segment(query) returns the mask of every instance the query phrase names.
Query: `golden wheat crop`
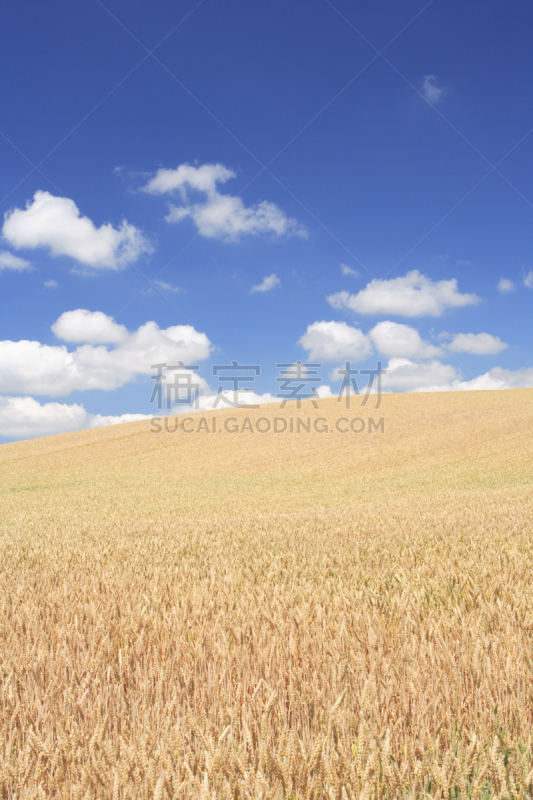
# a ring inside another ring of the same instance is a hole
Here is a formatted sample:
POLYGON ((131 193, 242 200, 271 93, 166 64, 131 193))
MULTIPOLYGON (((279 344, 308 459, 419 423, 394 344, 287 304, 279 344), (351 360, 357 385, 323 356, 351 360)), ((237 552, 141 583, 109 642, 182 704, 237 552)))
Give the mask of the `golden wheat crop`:
POLYGON ((502 392, 385 396, 381 409, 342 409, 335 400, 321 401, 321 408, 215 412, 217 433, 152 433, 144 422, 0 446, 1 529, 0 634, 0 785, 3 798, 147 798, 332 798, 531 798, 533 775, 533 390, 502 392), (334 433, 225 432, 222 421, 283 417, 326 418, 334 433), (332 422, 338 415, 384 418, 384 431, 339 433, 332 422))

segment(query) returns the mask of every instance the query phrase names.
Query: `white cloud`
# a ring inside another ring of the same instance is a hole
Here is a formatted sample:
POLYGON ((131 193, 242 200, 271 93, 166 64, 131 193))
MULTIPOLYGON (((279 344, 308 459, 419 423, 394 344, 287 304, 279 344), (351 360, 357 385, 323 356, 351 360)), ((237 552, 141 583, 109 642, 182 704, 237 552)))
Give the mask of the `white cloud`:
POLYGON ((120 415, 111 415, 89 414, 89 427, 93 428, 133 422, 147 419, 151 419, 154 415, 152 414, 148 415, 140 414, 127 413, 120 415))
POLYGON ((7 438, 27 438, 51 435, 88 428, 117 424, 152 418, 141 414, 125 414, 118 416, 106 416, 91 414, 80 404, 64 404, 53 402, 42 404, 30 397, 10 397, 0 396, 0 436, 7 438))
POLYGON ((351 267, 347 265, 343 264, 341 264, 341 271, 343 276, 348 276, 357 277, 359 276, 359 272, 351 267))
POLYGON ((529 289, 533 289, 533 270, 530 269, 528 273, 524 275, 523 282, 525 287, 529 289))
POLYGON ((99 311, 92 312, 85 309, 78 309, 73 311, 64 312, 50 328, 56 336, 64 341, 79 343, 93 343, 96 339, 99 344, 111 343, 118 344, 125 341, 129 335, 125 326, 115 323, 113 318, 99 311))
POLYGON ((389 357, 426 358, 432 358, 442 354, 442 349, 425 342, 421 337, 416 329, 410 326, 388 321, 384 321, 377 324, 370 332, 370 336, 379 352, 389 357))
POLYGON ((348 308, 362 314, 389 314, 410 317, 427 315, 439 316, 449 308, 462 307, 480 302, 480 298, 473 294, 462 294, 458 291, 456 279, 434 281, 413 269, 404 276, 388 280, 374 279, 364 289, 354 295, 345 291, 329 296, 327 300, 333 308, 340 309, 348 308))
POLYGON ((425 100, 431 104, 435 104, 439 102, 446 91, 446 89, 438 86, 436 76, 428 74, 424 76, 422 87, 422 90, 425 100))
POLYGON ((528 368, 514 371, 497 367, 492 369, 488 372, 468 381, 463 381, 457 378, 449 382, 440 384, 430 385, 426 387, 416 389, 416 391, 466 391, 489 390, 499 390, 523 388, 533 388, 533 368, 528 368))
MULTIPOLYGON (((215 409, 231 409, 236 403, 240 406, 252 405, 279 404, 283 402, 283 396, 279 397, 270 393, 258 394, 251 390, 241 389, 239 392, 225 391, 221 394, 229 401, 220 400, 215 406, 218 394, 202 394, 199 399, 198 410, 194 407, 181 409, 180 413, 190 413, 196 411, 203 411, 215 409)), ((317 395, 319 399, 325 399, 334 396, 329 385, 321 385, 317 387, 317 395)), ((309 390, 307 386, 303 391, 308 394, 309 390)))
POLYGON ((79 210, 73 201, 67 198, 57 197, 45 191, 36 191, 32 201, 28 201, 25 209, 16 208, 6 213, 2 232, 6 241, 17 249, 48 247, 52 256, 68 256, 83 265, 97 269, 117 270, 136 260, 144 253, 150 253, 153 249, 139 229, 123 220, 119 228, 115 228, 109 223, 97 228, 90 218, 81 216, 79 210))
POLYGON ((514 291, 515 286, 514 282, 508 279, 503 278, 497 283, 497 288, 500 293, 505 294, 514 291))
POLYGON ((59 285, 57 281, 51 279, 44 282, 44 286, 47 288, 58 288, 59 285))
POLYGON ((176 293, 178 293, 182 291, 180 287, 177 287, 167 282, 162 281, 158 280, 153 280, 153 284, 160 288, 163 291, 170 291, 176 293))
POLYGON ((217 192, 216 183, 224 183, 231 179, 237 177, 235 173, 221 164, 207 164, 197 167, 184 163, 174 169, 159 169, 154 177, 141 190, 151 194, 163 194, 181 191, 182 197, 186 194, 185 190, 187 186, 210 195, 217 192))
POLYGON ((31 268, 30 262, 15 255, 7 251, 0 251, 0 271, 6 270, 25 271, 31 268))
POLYGON ((372 353, 372 345, 370 339, 360 330, 350 326, 344 322, 326 321, 318 321, 309 325, 305 334, 298 340, 298 344, 309 352, 309 360, 314 361, 334 362, 348 359, 361 360, 372 353))
POLYGON ((226 399, 220 399, 217 393, 204 393, 198 399, 198 408, 192 406, 189 408, 184 408, 180 413, 218 409, 228 409, 237 406, 270 404, 282 401, 270 393, 258 394, 253 390, 242 388, 237 393, 230 390, 222 392, 222 397, 226 399))
MULTIPOLYGON (((463 380, 460 372, 451 365, 435 360, 428 362, 417 363, 409 359, 403 358, 391 358, 381 378, 383 392, 436 392, 494 390, 499 390, 525 388, 533 388, 533 367, 514 371, 497 367, 471 380, 463 380)), ((337 381, 341 377, 335 369, 332 379, 337 381)), ((375 384, 373 390, 373 394, 376 390, 375 384)))
POLYGON ((196 225, 201 235, 212 238, 219 238, 229 241, 237 241, 242 234, 258 235, 264 233, 272 233, 277 236, 290 235, 308 236, 305 230, 295 219, 287 217, 281 209, 272 202, 264 201, 247 208, 240 197, 222 194, 218 190, 217 185, 236 177, 236 173, 221 164, 207 164, 197 167, 184 163, 174 169, 160 169, 142 190, 150 194, 169 194, 178 192, 181 197, 181 205, 170 205, 166 221, 176 223, 190 217, 196 225), (193 202, 190 193, 203 194, 204 198, 198 202, 193 202))
MULTIPOLYGON (((209 338, 189 325, 174 326, 161 330, 155 322, 147 322, 135 331, 129 331, 101 312, 91 312, 79 309, 63 314, 52 327, 55 334, 70 342, 92 342, 95 338, 98 344, 84 344, 71 353, 65 345, 51 346, 35 341, 0 341, 0 391, 13 394, 30 393, 52 396, 66 396, 75 390, 82 391, 91 389, 112 390, 130 382, 138 375, 150 375, 152 364, 161 363, 175 364, 180 360, 189 365, 207 358, 211 349, 209 338), (110 348, 106 344, 117 345, 110 348)), ((206 387, 205 380, 194 377, 202 387, 206 387)))
POLYGON ((274 272, 270 275, 265 277, 261 283, 261 284, 252 287, 249 293, 262 292, 266 292, 271 290, 277 286, 281 286, 280 280, 274 272))
POLYGON ((383 390, 412 391, 418 391, 437 384, 445 384, 458 379, 458 374, 455 368, 451 365, 444 364, 438 360, 422 363, 417 363, 405 358, 394 358, 389 361, 386 369, 386 373, 382 378, 383 390))
POLYGON ((455 352, 461 352, 479 355, 496 354, 509 347, 507 343, 502 342, 500 338, 487 333, 481 333, 477 334, 469 333, 467 334, 456 334, 451 343, 446 347, 455 352))

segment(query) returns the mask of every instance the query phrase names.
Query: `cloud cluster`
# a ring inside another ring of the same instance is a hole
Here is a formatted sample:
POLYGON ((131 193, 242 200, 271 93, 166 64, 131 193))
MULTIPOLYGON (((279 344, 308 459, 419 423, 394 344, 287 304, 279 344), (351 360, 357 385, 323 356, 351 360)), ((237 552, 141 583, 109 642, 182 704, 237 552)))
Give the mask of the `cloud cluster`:
POLYGON ((515 288, 514 282, 508 279, 503 278, 497 283, 497 288, 500 293, 505 294, 512 292, 515 288))
MULTIPOLYGON (((503 278, 497 283, 497 288, 500 293, 505 294, 515 291, 516 285, 513 281, 503 278)), ((533 289, 533 270, 529 269, 527 273, 523 267, 522 283, 526 289, 533 289)))
POLYGON ((110 222, 97 228, 88 217, 82 216, 73 200, 54 196, 45 191, 37 191, 24 209, 15 208, 5 214, 2 232, 4 239, 13 247, 17 249, 48 248, 52 256, 68 256, 80 264, 98 270, 118 270, 134 262, 144 253, 150 253, 154 249, 139 229, 124 220, 117 229, 110 222))
POLYGON ((375 348, 379 354, 391 357, 402 357, 423 359, 432 358, 443 353, 442 349, 424 341, 416 329, 410 326, 390 321, 380 322, 365 335, 360 329, 343 322, 329 321, 320 321, 309 325, 305 334, 298 340, 298 344, 309 351, 309 359, 328 362, 342 361, 347 359, 360 361, 373 353, 375 348))
POLYGON ((53 402, 42 404, 30 397, 8 397, 0 396, 0 436, 8 438, 25 438, 52 435, 78 430, 141 420, 151 418, 141 414, 125 414, 118 416, 105 416, 88 413, 82 404, 64 404, 53 402))
MULTIPOLYGON (((69 404, 50 402, 42 404, 30 397, 10 397, 0 396, 0 437, 16 439, 53 435, 80 430, 150 419, 161 414, 156 411, 152 415, 135 414, 124 414, 116 416, 88 413, 82 404, 69 404)), ((269 393, 258 394, 253 391, 241 391, 236 394, 230 391, 222 393, 229 401, 220 400, 216 394, 208 393, 200 395, 198 408, 180 407, 179 415, 219 409, 232 409, 236 403, 241 406, 280 403, 281 399, 269 393)), ((319 386, 317 392, 319 398, 327 398, 333 396, 330 386, 319 386)))
MULTIPOLYGON (((417 362, 404 358, 392 358, 384 368, 385 372, 382 376, 382 391, 387 392, 432 392, 502 390, 524 388, 533 388, 533 367, 513 371, 499 367, 494 368, 487 372, 469 380, 464 380, 461 372, 452 365, 443 363, 437 360, 426 362, 417 362)), ((337 375, 335 370, 333 376, 337 381, 341 376, 337 375)))
MULTIPOLYGON (((225 391, 221 393, 229 402, 218 399, 218 394, 206 393, 202 394, 199 399, 198 409, 192 408, 181 409, 180 413, 191 412, 198 410, 203 411, 215 409, 226 409, 234 407, 234 403, 244 407, 247 405, 261 405, 279 403, 283 402, 283 396, 279 397, 270 393, 259 394, 252 390, 241 389, 236 393, 232 391, 225 391)), ((330 385, 321 385, 317 387, 317 395, 319 399, 326 399, 333 396, 330 385)))
POLYGON ((375 315, 379 314, 412 317, 428 315, 437 317, 442 315, 448 309, 462 307, 478 303, 481 299, 474 294, 461 294, 458 290, 456 279, 434 281, 414 269, 401 277, 390 279, 374 279, 363 289, 354 295, 345 291, 334 294, 326 298, 334 309, 348 309, 364 315, 375 315))
POLYGON ((274 272, 270 275, 265 277, 261 283, 251 288, 250 293, 254 293, 258 292, 263 293, 271 290, 277 286, 281 286, 281 281, 274 272))
POLYGON ((533 368, 528 368, 517 370, 510 370, 499 367, 495 367, 486 373, 468 381, 462 380, 458 377, 451 381, 443 383, 437 382, 435 384, 424 387, 418 387, 413 391, 462 391, 495 390, 526 388, 533 388, 533 368))
POLYGON ((298 340, 298 344, 309 352, 309 360, 314 361, 336 362, 348 359, 360 361, 372 353, 372 345, 368 337, 362 331, 343 322, 327 321, 318 321, 308 326, 306 333, 298 340))
POLYGON ((458 379, 458 372, 452 365, 444 364, 437 360, 422 363, 418 363, 406 358, 394 358, 389 361, 382 379, 383 391, 398 391, 405 392, 419 391, 439 383, 444 384, 458 379))
POLYGON ((341 264, 341 271, 343 276, 359 277, 359 272, 351 267, 345 264, 341 264))
POLYGON ((30 262, 27 261, 7 251, 0 251, 0 271, 8 270, 23 271, 28 271, 31 267, 30 262))
POLYGON ((175 293, 179 293, 182 291, 180 287, 174 285, 168 282, 163 281, 159 280, 154 280, 153 285, 157 286, 160 290, 168 292, 169 291, 175 293))
MULTIPOLYGON (((212 346, 206 334, 198 332, 191 325, 180 325, 161 330, 155 322, 148 322, 131 332, 103 313, 78 309, 61 315, 52 327, 54 334, 65 342, 81 344, 75 351, 69 351, 66 345, 48 345, 35 341, 0 341, 0 391, 12 394, 31 393, 53 397, 67 396, 73 391, 83 391, 91 389, 109 390, 119 388, 139 375, 150 375, 152 364, 184 361, 187 365, 208 358, 212 346)), ((207 385, 200 379, 201 386, 207 385)))
POLYGON ((52 324, 51 329, 58 338, 70 343, 81 343, 118 344, 125 341, 129 335, 125 326, 116 323, 111 317, 100 311, 90 311, 83 308, 71 311, 65 312, 52 324))
POLYGON ((427 102, 433 105, 439 102, 447 91, 445 87, 440 87, 435 76, 427 73, 424 77, 422 85, 422 92, 424 97, 427 102))
POLYGON ((342 322, 330 321, 315 322, 308 326, 306 333, 298 340, 298 344, 308 351, 310 359, 331 362, 348 359, 353 360, 360 360, 372 354, 375 348, 379 354, 392 358, 414 358, 422 360, 445 355, 445 348, 452 351, 480 355, 491 355, 499 353, 509 346, 499 338, 487 333, 461 333, 454 336, 449 344, 439 347, 431 344, 423 339, 415 328, 411 326, 387 320, 379 323, 366 334, 359 329, 342 322))
POLYGON ((410 326, 390 321, 384 321, 377 324, 370 332, 369 336, 379 353, 389 357, 403 357, 424 359, 442 355, 442 349, 424 341, 416 329, 410 326))
POLYGON ((455 335, 451 343, 447 345, 448 349, 457 352, 468 353, 478 355, 487 355, 496 354, 509 347, 507 343, 502 342, 500 338, 487 333, 480 333, 478 334, 468 333, 466 334, 459 334, 455 335))
MULTIPOLYGON (((374 353, 389 359, 386 371, 382 378, 383 391, 420 391, 451 390, 455 388, 503 388, 503 384, 513 373, 497 368, 473 381, 463 381, 460 371, 453 365, 444 363, 437 358, 446 355, 447 351, 485 355, 497 354, 509 346, 500 339, 487 333, 473 334, 455 334, 449 343, 438 347, 424 340, 414 327, 387 320, 377 324, 366 334, 344 322, 322 321, 309 325, 305 334, 298 340, 298 344, 308 351, 308 358, 313 361, 341 363, 349 359, 354 364, 364 360, 374 353)), ((533 370, 516 373, 511 385, 526 385, 533 370)), ((340 380, 337 366, 331 373, 331 380, 340 380)))
POLYGON ((170 204, 166 220, 171 223, 176 223, 188 218, 192 219, 201 235, 211 238, 217 238, 229 241, 236 241, 243 235, 273 234, 278 237, 292 235, 307 236, 306 230, 294 219, 287 217, 279 207, 270 201, 263 201, 249 207, 245 206, 240 197, 219 193, 218 186, 237 176, 235 173, 221 164, 205 164, 197 167, 184 163, 174 169, 160 169, 141 190, 152 195, 180 194, 181 205, 170 204), (199 195, 204 195, 200 200, 193 200, 199 195))

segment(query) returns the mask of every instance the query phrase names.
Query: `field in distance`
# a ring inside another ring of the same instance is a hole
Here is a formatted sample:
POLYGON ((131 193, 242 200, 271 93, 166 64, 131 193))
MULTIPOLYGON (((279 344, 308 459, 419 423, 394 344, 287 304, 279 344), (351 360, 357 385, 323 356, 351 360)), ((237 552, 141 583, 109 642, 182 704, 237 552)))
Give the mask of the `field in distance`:
POLYGON ((249 410, 228 409, 191 415, 184 428, 139 422, 0 446, 0 797, 21 799, 306 798, 524 798, 533 796, 533 390, 514 391, 384 395, 379 410, 352 397, 351 410, 336 401, 249 410))

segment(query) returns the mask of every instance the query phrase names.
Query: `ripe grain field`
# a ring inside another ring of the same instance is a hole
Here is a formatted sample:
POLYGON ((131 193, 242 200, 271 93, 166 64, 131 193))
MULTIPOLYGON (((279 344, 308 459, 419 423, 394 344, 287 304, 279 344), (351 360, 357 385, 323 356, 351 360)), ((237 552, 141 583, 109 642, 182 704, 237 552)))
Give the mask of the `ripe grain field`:
POLYGON ((513 798, 533 796, 533 390, 384 396, 380 411, 355 409, 349 416, 384 417, 385 432, 341 433, 227 433, 223 418, 324 417, 329 422, 347 413, 333 398, 313 407, 209 412, 208 419, 217 418, 217 433, 151 433, 147 421, 1 446, 0 719, 0 785, 3 798, 151 798, 350 798, 513 798))

